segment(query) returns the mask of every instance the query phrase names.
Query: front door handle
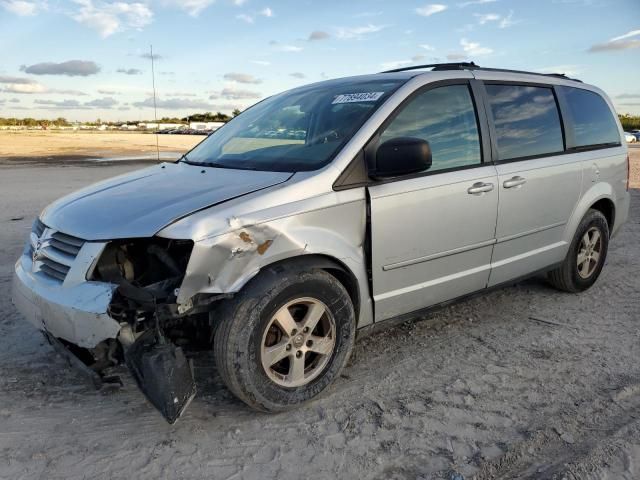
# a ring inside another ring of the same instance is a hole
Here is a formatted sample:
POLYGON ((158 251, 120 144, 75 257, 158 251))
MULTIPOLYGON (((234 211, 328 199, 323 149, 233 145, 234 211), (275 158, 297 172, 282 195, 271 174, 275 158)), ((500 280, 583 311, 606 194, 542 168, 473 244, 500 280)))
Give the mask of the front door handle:
POLYGON ((491 191, 495 188, 494 187, 493 183, 490 183, 476 182, 466 191, 470 194, 478 195, 487 192, 491 191))
POLYGON ((526 179, 519 176, 515 176, 510 179, 503 182, 503 187, 509 189, 507 188, 512 188, 519 187, 525 184, 526 183, 526 179))

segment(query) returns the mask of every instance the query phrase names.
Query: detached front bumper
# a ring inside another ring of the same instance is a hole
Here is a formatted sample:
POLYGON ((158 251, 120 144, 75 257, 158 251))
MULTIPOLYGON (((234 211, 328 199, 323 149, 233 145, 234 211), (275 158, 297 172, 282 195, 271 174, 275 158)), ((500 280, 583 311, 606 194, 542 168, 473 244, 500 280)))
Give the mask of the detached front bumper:
POLYGON ((95 282, 58 282, 32 270, 32 260, 24 253, 16 264, 12 285, 12 301, 20 313, 31 323, 39 329, 47 332, 52 336, 69 342, 84 348, 93 348, 104 340, 116 338, 121 328, 118 322, 106 314, 116 286, 107 283, 95 282))

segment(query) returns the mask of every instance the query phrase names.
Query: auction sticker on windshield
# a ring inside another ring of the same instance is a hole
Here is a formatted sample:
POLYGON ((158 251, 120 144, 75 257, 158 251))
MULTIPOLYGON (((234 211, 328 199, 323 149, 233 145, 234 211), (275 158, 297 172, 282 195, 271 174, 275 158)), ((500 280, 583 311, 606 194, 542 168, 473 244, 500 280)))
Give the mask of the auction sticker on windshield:
POLYGON ((356 93, 342 94, 337 96, 331 104, 337 104, 359 102, 373 102, 377 101, 380 97, 384 95, 384 92, 367 92, 363 93, 356 93))

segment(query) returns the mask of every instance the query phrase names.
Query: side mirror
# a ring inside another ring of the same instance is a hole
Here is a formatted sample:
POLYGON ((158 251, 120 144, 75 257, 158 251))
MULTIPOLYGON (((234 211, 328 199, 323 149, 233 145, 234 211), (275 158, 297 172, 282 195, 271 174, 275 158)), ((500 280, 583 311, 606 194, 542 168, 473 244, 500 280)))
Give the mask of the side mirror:
POLYGON ((373 176, 378 177, 392 177, 405 175, 420 172, 429 169, 432 164, 432 155, 429 143, 422 139, 411 137, 396 137, 385 142, 377 148, 375 159, 375 172, 372 172, 373 176))

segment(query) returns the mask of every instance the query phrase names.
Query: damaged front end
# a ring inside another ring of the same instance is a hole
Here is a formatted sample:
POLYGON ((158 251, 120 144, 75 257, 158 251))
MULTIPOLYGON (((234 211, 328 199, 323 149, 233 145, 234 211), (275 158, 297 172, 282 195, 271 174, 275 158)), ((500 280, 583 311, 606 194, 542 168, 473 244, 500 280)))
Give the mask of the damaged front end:
POLYGON ((193 241, 171 240, 156 237, 149 239, 140 239, 113 241, 108 244, 92 272, 91 280, 110 283, 117 285, 107 313, 122 325, 118 338, 121 353, 111 358, 126 364, 139 387, 151 403, 159 410, 169 423, 173 423, 179 418, 196 394, 192 363, 186 356, 182 346, 195 346, 205 344, 211 339, 208 315, 208 304, 220 296, 199 296, 185 304, 177 304, 177 297, 193 247, 193 241))

